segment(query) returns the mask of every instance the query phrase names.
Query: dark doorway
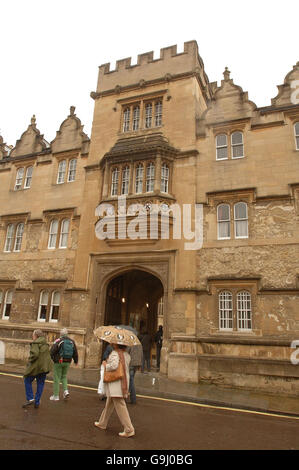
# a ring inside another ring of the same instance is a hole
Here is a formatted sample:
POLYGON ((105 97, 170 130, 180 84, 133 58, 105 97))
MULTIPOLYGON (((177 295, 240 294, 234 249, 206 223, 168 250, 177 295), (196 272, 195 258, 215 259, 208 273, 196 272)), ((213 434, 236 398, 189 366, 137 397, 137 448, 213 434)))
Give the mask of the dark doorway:
POLYGON ((125 324, 133 326, 139 333, 146 331, 153 337, 158 328, 159 323, 163 325, 163 287, 161 281, 153 275, 144 271, 134 269, 116 277, 109 282, 107 289, 105 316, 105 324, 125 324))

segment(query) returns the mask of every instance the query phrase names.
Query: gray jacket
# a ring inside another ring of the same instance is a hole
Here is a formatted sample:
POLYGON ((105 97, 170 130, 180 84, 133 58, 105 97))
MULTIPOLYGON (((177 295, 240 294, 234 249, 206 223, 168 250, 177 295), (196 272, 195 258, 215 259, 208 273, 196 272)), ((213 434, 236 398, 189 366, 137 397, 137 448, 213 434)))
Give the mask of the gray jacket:
POLYGON ((143 352, 141 344, 136 346, 134 346, 128 349, 128 351, 131 357, 130 366, 131 367, 137 367, 141 366, 143 357, 143 352))

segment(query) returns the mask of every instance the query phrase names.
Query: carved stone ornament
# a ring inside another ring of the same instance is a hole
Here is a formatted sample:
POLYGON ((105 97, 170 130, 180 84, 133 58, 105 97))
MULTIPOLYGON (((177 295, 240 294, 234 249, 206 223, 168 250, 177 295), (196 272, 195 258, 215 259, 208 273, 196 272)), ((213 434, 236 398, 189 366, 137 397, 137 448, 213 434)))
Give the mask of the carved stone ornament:
POLYGON ((228 69, 228 67, 225 67, 225 71, 223 73, 224 79, 225 81, 229 81, 230 79, 230 73, 231 73, 228 69))
MULTIPOLYGON (((154 262, 146 261, 140 261, 136 260, 136 265, 132 266, 132 269, 136 269, 143 270, 150 273, 154 275, 161 280, 165 292, 167 291, 168 281, 168 273, 169 269, 168 265, 168 261, 159 262, 153 261, 154 262)), ((122 263, 114 264, 106 264, 99 263, 98 267, 97 282, 98 286, 104 286, 105 281, 108 277, 110 282, 114 277, 113 273, 115 273, 115 277, 119 276, 123 272, 127 270, 128 265, 133 265, 130 261, 122 263)))

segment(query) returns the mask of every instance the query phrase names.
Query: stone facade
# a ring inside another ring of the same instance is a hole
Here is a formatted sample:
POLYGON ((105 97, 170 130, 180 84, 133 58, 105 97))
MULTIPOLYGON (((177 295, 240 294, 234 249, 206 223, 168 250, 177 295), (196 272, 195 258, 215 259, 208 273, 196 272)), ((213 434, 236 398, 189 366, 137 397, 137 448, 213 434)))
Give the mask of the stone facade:
POLYGON ((94 328, 113 319, 153 332, 163 317, 164 335, 160 372, 178 381, 210 381, 218 384, 297 394, 299 371, 291 361, 291 342, 299 338, 298 302, 299 296, 299 106, 294 99, 293 83, 299 79, 299 63, 291 70, 270 106, 258 108, 233 81, 227 68, 220 86, 209 81, 195 41, 185 43, 183 53, 178 54, 175 46, 161 49, 160 59, 153 59, 153 52, 139 55, 135 66, 129 58, 118 61, 115 70, 110 70, 110 64, 100 65, 97 89, 90 94, 95 103, 91 139, 87 137, 73 107, 51 143, 47 142, 37 129, 35 116, 14 147, 8 147, 0 137, 0 285, 1 305, 0 338, 6 345, 6 357, 17 360, 26 358, 32 329, 43 326, 51 342, 63 325, 78 343, 81 367, 98 367, 102 348, 93 335, 94 328), (201 231, 203 243, 195 249, 187 249, 188 238, 183 236, 184 204, 190 208, 193 232, 195 228, 195 207, 200 207, 203 219, 201 231), (156 220, 157 230, 150 238, 151 220, 156 220), (150 219, 155 207, 160 209, 155 219, 150 219))

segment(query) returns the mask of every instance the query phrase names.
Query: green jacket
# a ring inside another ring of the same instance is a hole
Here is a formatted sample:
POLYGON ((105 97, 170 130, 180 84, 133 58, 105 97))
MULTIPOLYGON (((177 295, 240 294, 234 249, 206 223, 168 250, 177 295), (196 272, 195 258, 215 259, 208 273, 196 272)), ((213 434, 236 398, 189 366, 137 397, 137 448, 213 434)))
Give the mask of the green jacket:
POLYGON ((48 373, 52 368, 52 362, 48 345, 45 337, 41 336, 31 343, 29 359, 25 370, 24 377, 29 376, 35 376, 42 373, 48 373))

